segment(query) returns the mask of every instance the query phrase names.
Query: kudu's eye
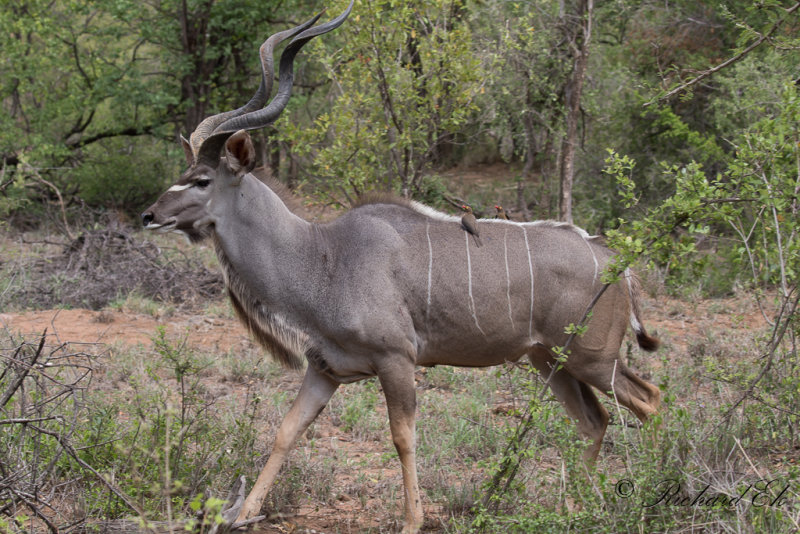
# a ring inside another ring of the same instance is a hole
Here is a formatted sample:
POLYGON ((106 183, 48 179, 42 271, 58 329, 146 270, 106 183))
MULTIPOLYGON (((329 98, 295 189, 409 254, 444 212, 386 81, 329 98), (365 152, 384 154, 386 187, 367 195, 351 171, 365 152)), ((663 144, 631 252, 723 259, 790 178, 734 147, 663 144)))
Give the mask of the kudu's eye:
POLYGON ((206 178, 196 180, 195 185, 201 189, 205 188, 211 184, 211 180, 206 178))

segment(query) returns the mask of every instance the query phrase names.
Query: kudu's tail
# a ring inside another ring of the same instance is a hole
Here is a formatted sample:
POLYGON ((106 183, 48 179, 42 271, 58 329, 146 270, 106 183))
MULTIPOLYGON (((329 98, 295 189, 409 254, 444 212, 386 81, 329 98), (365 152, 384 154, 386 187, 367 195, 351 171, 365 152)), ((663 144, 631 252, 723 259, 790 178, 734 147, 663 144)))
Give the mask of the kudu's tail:
POLYGON ((624 276, 627 282, 631 304, 630 322, 631 326, 635 333, 638 345, 645 351, 654 351, 660 346, 660 341, 655 337, 648 335, 640 319, 641 314, 640 305, 640 300, 641 286, 639 278, 629 269, 625 269, 624 276))

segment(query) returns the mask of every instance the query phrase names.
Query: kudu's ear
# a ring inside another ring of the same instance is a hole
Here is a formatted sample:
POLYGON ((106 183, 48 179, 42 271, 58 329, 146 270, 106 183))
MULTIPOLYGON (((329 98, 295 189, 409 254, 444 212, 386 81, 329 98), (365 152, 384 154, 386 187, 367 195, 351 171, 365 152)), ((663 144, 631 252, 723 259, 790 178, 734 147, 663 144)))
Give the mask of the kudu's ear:
POLYGON ((254 146, 248 133, 244 130, 239 130, 230 137, 225 144, 225 150, 226 164, 229 169, 235 176, 240 177, 254 169, 256 159, 254 146))
POLYGON ((194 155, 189 141, 181 135, 180 138, 182 146, 188 166, 192 166, 194 162, 194 155))

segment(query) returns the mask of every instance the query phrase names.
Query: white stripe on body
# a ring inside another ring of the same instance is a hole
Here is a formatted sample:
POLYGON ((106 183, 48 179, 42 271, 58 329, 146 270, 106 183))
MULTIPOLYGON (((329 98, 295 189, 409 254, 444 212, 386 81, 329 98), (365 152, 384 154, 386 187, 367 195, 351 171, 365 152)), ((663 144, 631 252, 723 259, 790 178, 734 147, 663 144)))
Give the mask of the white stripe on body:
POLYGON ((468 290, 470 301, 470 310, 477 328, 484 336, 486 336, 485 332, 481 328, 479 324, 476 312, 476 308, 473 296, 472 288, 471 269, 471 261, 469 249, 469 239, 470 235, 468 231, 464 231, 466 247, 466 251, 468 275, 468 290))
POLYGON ((529 266, 530 278, 530 306, 529 329, 529 336, 532 340, 532 323, 533 319, 534 299, 534 278, 531 254, 530 248, 525 227, 522 227, 527 253, 529 266))
POLYGON ((428 265, 427 296, 426 321, 429 317, 429 314, 431 302, 432 286, 432 276, 433 256, 432 245, 430 236, 429 231, 430 226, 429 221, 426 221, 426 235, 428 244, 429 260, 428 265))
POLYGON ((505 228, 504 235, 504 248, 505 266, 507 281, 507 297, 509 318, 511 322, 512 329, 516 329, 515 328, 513 317, 510 290, 510 272, 509 268, 508 257, 507 238, 508 228, 505 228))

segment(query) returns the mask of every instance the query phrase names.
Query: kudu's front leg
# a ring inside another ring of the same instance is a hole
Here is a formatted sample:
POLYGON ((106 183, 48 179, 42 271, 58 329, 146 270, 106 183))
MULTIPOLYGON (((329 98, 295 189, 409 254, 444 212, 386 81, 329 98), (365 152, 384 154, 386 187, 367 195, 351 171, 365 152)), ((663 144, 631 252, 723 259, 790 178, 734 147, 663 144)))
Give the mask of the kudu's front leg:
POLYGON ((404 525, 402 533, 409 534, 418 532, 423 522, 423 514, 417 476, 415 455, 416 437, 415 431, 416 395, 414 377, 414 365, 407 362, 394 362, 391 366, 378 372, 378 376, 385 394, 392 437, 401 462, 404 487, 404 525))
POLYGON ((236 521, 243 521, 258 514, 265 498, 277 476, 281 466, 287 454, 293 446, 298 435, 305 431, 327 404, 339 384, 309 367, 306 372, 301 388, 291 408, 283 420, 277 433, 271 454, 243 505, 236 521))

